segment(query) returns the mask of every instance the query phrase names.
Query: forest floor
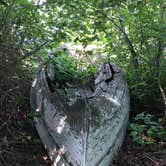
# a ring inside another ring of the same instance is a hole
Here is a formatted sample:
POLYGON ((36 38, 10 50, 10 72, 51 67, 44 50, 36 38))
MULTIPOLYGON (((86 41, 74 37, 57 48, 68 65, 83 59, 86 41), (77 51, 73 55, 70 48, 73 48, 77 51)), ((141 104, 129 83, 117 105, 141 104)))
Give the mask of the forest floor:
MULTIPOLYGON (((47 166, 51 166, 51 163, 36 131, 33 124, 32 113, 30 107, 29 96, 30 92, 31 80, 26 77, 21 77, 16 74, 9 75, 4 75, 0 82, 0 166, 47 166)), ((149 145, 143 146, 139 146, 132 142, 132 141, 127 134, 123 146, 120 151, 118 159, 114 162, 113 166, 162 166, 166 165, 166 150, 164 153, 164 147, 158 145, 154 146, 149 145)))

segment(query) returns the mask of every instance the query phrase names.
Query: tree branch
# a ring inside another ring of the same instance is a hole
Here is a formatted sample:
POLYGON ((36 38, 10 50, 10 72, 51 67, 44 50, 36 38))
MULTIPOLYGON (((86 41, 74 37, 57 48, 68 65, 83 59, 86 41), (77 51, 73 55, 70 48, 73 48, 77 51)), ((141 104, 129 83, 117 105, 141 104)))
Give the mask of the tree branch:
POLYGON ((106 13, 106 16, 110 22, 112 22, 115 27, 121 32, 125 41, 127 45, 129 50, 130 50, 132 56, 132 60, 134 68, 136 75, 137 82, 140 82, 140 78, 139 67, 138 56, 133 46, 131 41, 125 31, 125 28, 123 22, 121 18, 118 18, 121 26, 120 26, 116 23, 114 19, 116 18, 113 18, 109 17, 106 13))
MULTIPOLYGON (((46 41, 40 45, 40 46, 29 52, 24 54, 24 53, 21 54, 24 56, 20 59, 23 60, 35 54, 43 48, 49 41, 48 40, 46 41)), ((22 50, 22 52, 23 52, 23 51, 22 50)))

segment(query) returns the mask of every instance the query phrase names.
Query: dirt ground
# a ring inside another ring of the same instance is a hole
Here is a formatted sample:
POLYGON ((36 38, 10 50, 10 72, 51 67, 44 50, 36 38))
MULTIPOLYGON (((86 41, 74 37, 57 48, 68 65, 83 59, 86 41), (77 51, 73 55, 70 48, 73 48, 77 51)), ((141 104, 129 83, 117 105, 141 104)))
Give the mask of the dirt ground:
MULTIPOLYGON (((48 157, 46 152, 43 147, 38 135, 34 127, 32 116, 33 115, 30 108, 29 99, 31 80, 26 77, 20 76, 15 73, 10 75, 6 74, 1 75, 0 84, 0 166, 51 166, 51 163, 48 157)), ((166 147, 162 147, 162 145, 150 146, 139 146, 133 143, 129 136, 126 136, 123 146, 116 161, 114 161, 113 166, 166 166, 166 147)))

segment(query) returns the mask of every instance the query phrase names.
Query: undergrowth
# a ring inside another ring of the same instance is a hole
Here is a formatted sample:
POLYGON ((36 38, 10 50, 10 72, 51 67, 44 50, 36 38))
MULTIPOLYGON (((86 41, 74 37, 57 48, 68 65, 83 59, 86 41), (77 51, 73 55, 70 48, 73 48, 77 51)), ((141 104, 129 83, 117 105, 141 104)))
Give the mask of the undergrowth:
POLYGON ((135 142, 139 144, 151 144, 162 143, 166 142, 166 127, 165 129, 162 125, 162 118, 157 118, 155 117, 151 114, 146 113, 146 115, 143 111, 143 113, 137 114, 137 115, 134 119, 129 125, 129 129, 130 133, 129 135, 133 140, 135 142))
POLYGON ((97 71, 97 65, 89 62, 87 62, 87 58, 86 57, 82 58, 79 58, 73 57, 67 53, 63 50, 58 50, 60 51, 57 51, 51 59, 52 60, 48 60, 45 62, 48 66, 50 63, 53 67, 55 75, 54 81, 54 84, 62 85, 66 86, 70 84, 78 84, 82 85, 92 78, 97 71))

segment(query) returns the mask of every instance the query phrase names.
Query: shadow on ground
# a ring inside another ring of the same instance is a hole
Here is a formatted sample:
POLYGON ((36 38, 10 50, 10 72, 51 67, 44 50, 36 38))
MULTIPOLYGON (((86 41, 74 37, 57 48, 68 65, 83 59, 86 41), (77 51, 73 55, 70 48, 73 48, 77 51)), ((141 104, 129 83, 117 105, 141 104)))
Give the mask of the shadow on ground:
POLYGON ((51 165, 51 164, 47 157, 46 153, 38 136, 34 127, 29 101, 29 96, 30 90, 31 80, 24 76, 20 76, 16 73, 1 72, 0 75, 0 166, 32 166, 47 165, 51 165))

